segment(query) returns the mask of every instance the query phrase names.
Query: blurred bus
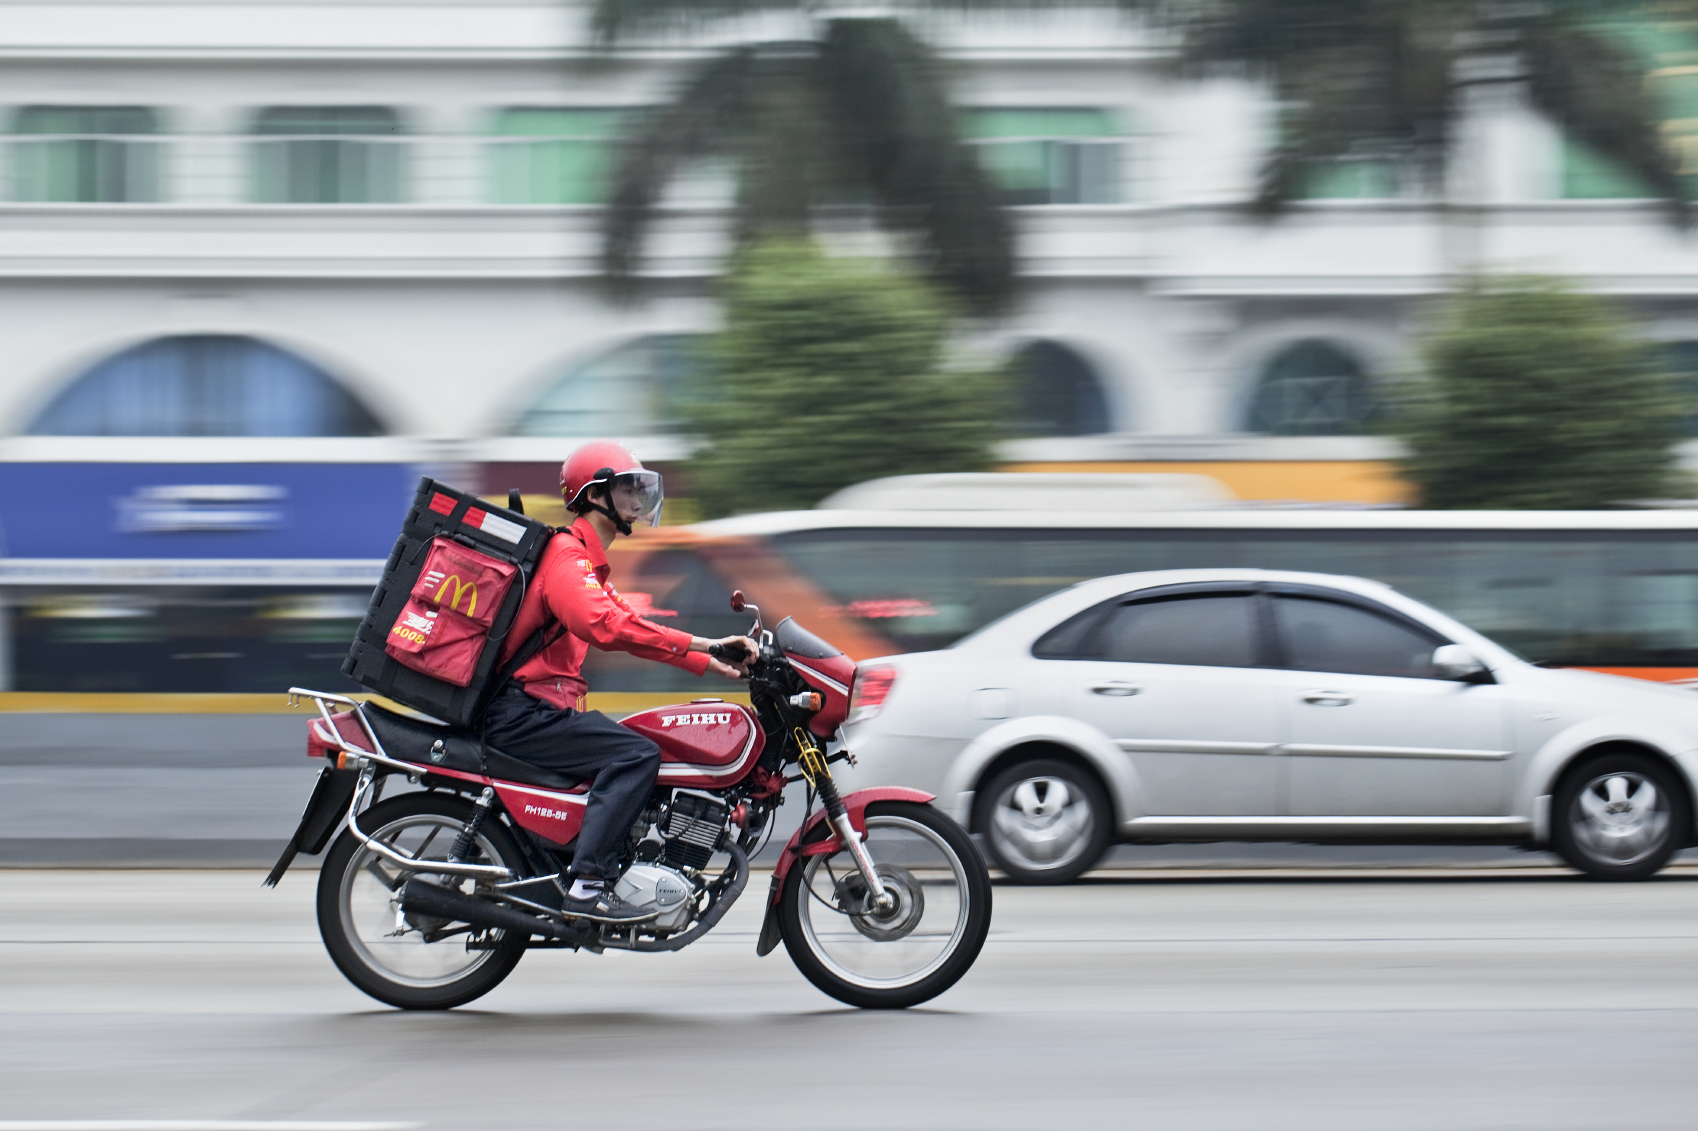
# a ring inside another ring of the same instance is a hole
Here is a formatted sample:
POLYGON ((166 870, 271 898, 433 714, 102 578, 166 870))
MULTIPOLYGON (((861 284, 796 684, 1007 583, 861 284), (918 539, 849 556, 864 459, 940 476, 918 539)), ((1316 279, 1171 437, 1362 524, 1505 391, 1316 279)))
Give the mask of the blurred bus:
MULTIPOLYGON (((1698 679, 1698 511, 1492 512, 1245 510, 1133 513, 882 511, 824 509, 717 520, 629 541, 615 558, 616 578, 660 614, 705 633, 738 628, 723 608, 731 588, 740 585, 772 621, 790 613, 858 658, 947 646, 978 627, 1050 592, 1088 578, 1122 572, 1176 568, 1233 567, 1318 571, 1372 577, 1430 604, 1536 662, 1672 681, 1698 679)), ((606 657, 601 685, 633 690, 677 686, 662 668, 606 657)))
MULTIPOLYGON (((1033 599, 1084 579, 1119 572, 1186 567, 1254 567, 1354 574, 1379 579, 1450 614, 1535 661, 1669 680, 1698 679, 1698 511, 1458 512, 1235 509, 1166 484, 1123 480, 1111 490, 1006 492, 849 490, 826 507, 641 531, 614 548, 615 581, 627 598, 657 620, 712 637, 744 630, 748 621, 727 608, 731 589, 742 588, 772 622, 790 614, 858 658, 943 646, 1033 599), (1141 495, 1147 510, 1112 504, 1114 490, 1141 495)), ((3 594, 6 691, 276 693, 291 684, 346 688, 338 668, 421 470, 409 464, 146 465, 0 464, 0 590, 3 594)), ((724 689, 663 665, 592 651, 590 681, 600 692, 717 693, 724 689)), ((559 501, 531 495, 539 515, 560 522, 559 501)), ((506 468, 482 478, 506 483, 506 468)))

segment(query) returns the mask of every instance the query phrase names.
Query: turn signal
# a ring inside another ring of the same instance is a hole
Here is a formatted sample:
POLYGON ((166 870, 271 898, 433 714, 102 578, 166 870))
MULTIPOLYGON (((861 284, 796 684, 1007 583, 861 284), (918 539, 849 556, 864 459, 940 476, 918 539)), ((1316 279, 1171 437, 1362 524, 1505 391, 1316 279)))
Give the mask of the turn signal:
POLYGON ((847 722, 852 724, 870 719, 877 715, 896 681, 897 673, 896 668, 885 666, 876 666, 859 671, 854 683, 850 711, 847 722))

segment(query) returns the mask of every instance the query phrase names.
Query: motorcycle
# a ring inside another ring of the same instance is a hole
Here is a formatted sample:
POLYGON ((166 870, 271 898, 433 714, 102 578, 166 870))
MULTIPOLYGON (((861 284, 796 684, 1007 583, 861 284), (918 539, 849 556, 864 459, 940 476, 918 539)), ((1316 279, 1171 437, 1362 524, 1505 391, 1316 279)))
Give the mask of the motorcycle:
MULTIPOLYGON (((274 887, 298 852, 318 853, 341 827, 322 864, 316 897, 319 930, 333 962, 355 986, 378 1000, 403 1009, 447 1009, 472 1001, 499 985, 529 949, 677 951, 711 932, 746 888, 752 858, 767 841, 786 784, 806 782, 805 817, 775 862, 756 954, 764 957, 782 941, 795 966, 821 991, 851 1006, 894 1010, 922 1003, 954 985, 974 963, 988 932, 992 898, 986 867, 965 829, 930 805, 932 795, 905 788, 871 788, 840 796, 829 766, 854 757, 837 738, 848 714, 857 665, 852 660, 787 617, 771 632, 739 591, 731 608, 752 611, 758 652, 749 665, 750 708, 713 698, 644 711, 621 721, 660 746, 662 760, 653 794, 627 837, 616 894, 649 913, 638 923, 605 924, 567 915, 562 872, 583 817, 590 786, 489 749, 478 733, 325 692, 291 687, 291 702, 311 698, 320 715, 309 724, 308 753, 327 758, 295 835, 265 882, 274 887), (385 783, 397 777, 423 788, 382 798, 385 783)), ((715 652, 735 664, 749 657, 715 652)))

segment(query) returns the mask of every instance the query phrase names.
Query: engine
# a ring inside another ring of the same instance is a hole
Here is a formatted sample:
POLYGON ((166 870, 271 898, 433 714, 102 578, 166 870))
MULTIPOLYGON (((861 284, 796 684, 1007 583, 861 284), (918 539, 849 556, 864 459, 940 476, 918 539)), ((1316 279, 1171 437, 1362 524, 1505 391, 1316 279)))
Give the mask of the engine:
POLYGON ((706 867, 715 851, 719 848, 728 829, 728 807, 724 801, 710 794, 686 789, 675 789, 655 829, 663 841, 661 860, 670 867, 700 869, 706 867))
POLYGON ((672 868, 652 863, 637 863, 628 868, 615 887, 615 894, 631 906, 660 912, 658 917, 645 923, 645 927, 664 932, 674 932, 687 926, 693 918, 696 910, 693 885, 684 875, 672 868))

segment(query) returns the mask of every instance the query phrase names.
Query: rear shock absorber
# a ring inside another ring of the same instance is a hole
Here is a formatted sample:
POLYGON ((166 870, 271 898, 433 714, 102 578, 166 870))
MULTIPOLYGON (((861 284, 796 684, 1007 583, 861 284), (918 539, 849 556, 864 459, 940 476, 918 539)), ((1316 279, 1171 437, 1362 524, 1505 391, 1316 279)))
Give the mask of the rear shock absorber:
POLYGON ((478 799, 474 802, 475 812, 470 822, 464 826, 454 841, 450 850, 449 861, 455 863, 465 862, 484 821, 487 817, 494 797, 493 787, 486 787, 478 799))

